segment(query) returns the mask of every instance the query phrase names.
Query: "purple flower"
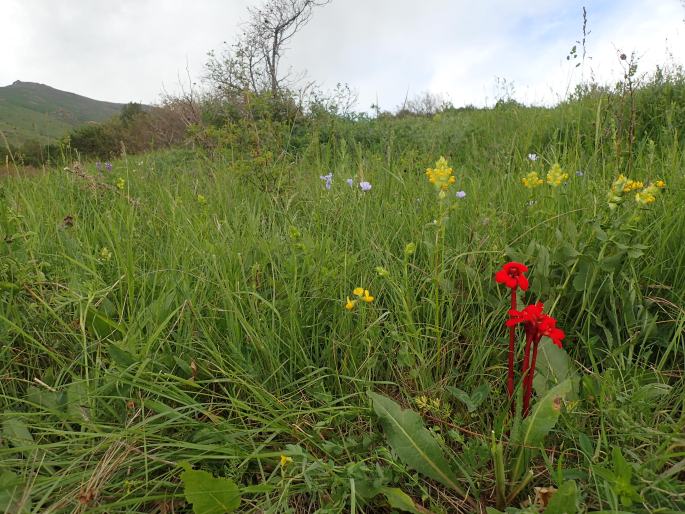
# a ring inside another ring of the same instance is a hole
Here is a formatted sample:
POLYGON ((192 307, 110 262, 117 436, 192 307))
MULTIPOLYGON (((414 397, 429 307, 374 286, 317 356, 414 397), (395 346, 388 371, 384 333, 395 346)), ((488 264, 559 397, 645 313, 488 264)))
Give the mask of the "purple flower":
POLYGON ((351 187, 353 187, 353 182, 354 182, 353 178, 348 178, 347 180, 346 178, 346 183, 351 187))
POLYGON ((102 170, 102 163, 99 161, 98 160, 95 164, 97 172, 102 170))
POLYGON ((466 196, 465 190, 464 192, 463 190, 461 191, 456 192, 456 197, 460 199, 465 198, 466 196))
POLYGON ((362 191, 367 191, 371 190, 372 186, 368 181, 361 181, 359 185, 362 191))
POLYGON ((329 172, 329 174, 320 176, 320 180, 321 179, 325 181, 325 188, 328 190, 332 189, 331 188, 332 180, 333 176, 332 172, 329 172))
POLYGON ((110 161, 106 161, 108 162, 105 162, 105 168, 107 171, 111 171, 112 169, 112 165, 110 161))

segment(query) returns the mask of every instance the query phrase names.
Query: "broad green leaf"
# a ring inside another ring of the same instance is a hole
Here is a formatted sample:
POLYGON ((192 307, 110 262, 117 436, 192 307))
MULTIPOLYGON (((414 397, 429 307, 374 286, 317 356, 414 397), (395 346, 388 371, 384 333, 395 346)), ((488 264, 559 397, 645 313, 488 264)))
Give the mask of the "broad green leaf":
POLYGON ((31 501, 30 497, 24 497, 24 485, 22 480, 17 474, 10 471, 3 471, 0 475, 0 511, 15 514, 23 514, 31 512, 31 501))
POLYGON ((489 383, 485 382, 474 389, 471 393, 471 400, 477 409, 483 402, 488 396, 490 392, 490 387, 489 383))
POLYGON ((222 514, 232 512, 240 506, 240 493, 237 485, 230 479, 213 477, 209 472, 198 470, 193 470, 187 462, 179 463, 184 469, 180 476, 184 486, 184 494, 187 502, 193 505, 193 513, 198 514, 222 514))
MULTIPOLYGON (((554 345, 550 339, 546 337, 542 339, 539 345, 534 381, 535 391, 541 396, 548 392, 551 388, 567 379, 571 379, 576 383, 579 378, 572 361, 565 350, 554 345)), ((569 395, 569 399, 576 399, 569 395)))
POLYGON ((411 468, 451 488, 463 496, 466 496, 449 464, 444 456, 438 443, 430 432, 426 429, 420 416, 415 412, 408 409, 404 410, 394 401, 384 396, 375 393, 369 392, 374 411, 379 417, 389 442, 402 461, 411 468))
POLYGON ((405 512, 409 512, 413 514, 424 514, 429 511, 424 509, 419 510, 411 497, 399 488, 395 488, 384 487, 381 490, 391 508, 405 512))
POLYGON ((31 402, 36 404, 49 411, 54 412, 59 410, 59 401, 60 393, 59 393, 34 386, 29 386, 27 389, 27 399, 31 402))
POLYGON ((26 447, 31 446, 35 443, 33 437, 24 421, 16 415, 10 415, 10 413, 4 413, 9 416, 3 421, 2 428, 2 436, 10 442, 14 447, 26 447))
POLYGON ((132 355, 132 354, 125 350, 121 348, 117 345, 112 343, 108 347, 108 352, 113 361, 118 365, 123 368, 127 368, 139 361, 132 355))
POLYGON ((88 404, 88 389, 85 382, 72 382, 67 389, 67 403, 66 405, 67 411, 71 418, 80 421, 90 421, 90 410, 88 404))
POLYGON ((546 395, 535 404, 530 414, 523 422, 520 437, 520 443, 525 447, 532 447, 541 446, 545 437, 553 429, 556 424, 560 414, 563 399, 569 394, 572 388, 571 380, 568 379, 548 391, 546 395))
POLYGON ((31 501, 22 501, 24 494, 24 487, 21 478, 13 472, 9 471, 4 471, 0 473, 0 511, 8 513, 23 514, 31 511, 31 501))
POLYGON ((576 514, 577 510, 577 490, 575 481, 571 480, 563 483, 551 498, 545 510, 545 514, 576 514))
POLYGON ((472 400, 469 394, 463 390, 452 386, 449 386, 445 388, 457 399, 463 403, 467 408, 468 412, 472 412, 476 410, 477 407, 472 400))

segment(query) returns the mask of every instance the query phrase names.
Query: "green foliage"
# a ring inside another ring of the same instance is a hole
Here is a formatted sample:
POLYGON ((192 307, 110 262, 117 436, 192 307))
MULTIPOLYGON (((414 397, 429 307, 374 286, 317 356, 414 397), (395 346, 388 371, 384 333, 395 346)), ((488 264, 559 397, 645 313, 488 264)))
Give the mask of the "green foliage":
POLYGON ((612 491, 619 499, 622 506, 627 507, 632 506, 634 502, 641 502, 641 498, 635 486, 632 482, 633 470, 632 466, 625 460, 620 448, 614 447, 611 452, 613 469, 609 469, 600 465, 596 465, 592 467, 593 472, 606 481, 609 485, 612 491))
POLYGON ((180 463, 184 470, 180 476, 184 486, 184 495, 189 504, 193 504, 193 513, 198 514, 223 514, 235 511, 240 506, 240 493, 237 485, 229 479, 213 477, 210 473, 202 470, 193 470, 189 463, 180 463))
MULTIPOLYGON (((448 109, 433 115, 337 117, 320 111, 310 117, 233 119, 218 112, 195 127, 188 147, 133 155, 133 139, 125 140, 126 156, 116 149, 112 172, 97 172, 94 162, 82 159, 82 175, 65 171, 63 163, 40 172, 24 170, 0 180, 0 427, 0 473, 11 473, 10 501, 31 511, 136 512, 184 508, 177 462, 187 461, 215 477, 230 477, 240 489, 241 509, 296 513, 303 505, 320 512, 471 511, 496 504, 497 492, 510 512, 534 494, 533 487, 576 488, 577 511, 621 511, 621 495, 633 498, 632 512, 683 511, 682 431, 685 271, 682 144, 675 137, 636 141, 630 177, 641 180, 661 178, 667 182, 655 203, 642 208, 630 196, 614 211, 607 206, 607 191, 621 165, 613 153, 605 94, 552 108, 530 108, 503 103, 496 109, 448 109), (541 342, 532 419, 512 419, 506 389, 506 297, 491 275, 512 256, 530 266, 531 286, 520 302, 541 300, 566 333, 563 351, 541 342), (441 212, 423 172, 445 152, 464 198, 452 197, 442 245, 436 245, 436 222, 441 212), (567 186, 526 190, 518 180, 533 168, 543 175, 554 161, 570 174, 567 186), (381 400, 378 415, 369 407, 368 390, 390 392, 397 398, 428 398, 432 407, 413 414, 381 400), (418 442, 437 452, 448 483, 463 488, 478 507, 466 506, 460 493, 422 470, 438 473, 417 449, 418 442), (624 490, 611 448, 619 447, 633 472, 629 482, 641 500, 624 490), (351 312, 344 308, 347 295, 356 287, 371 289, 375 301, 351 312), (550 393, 570 381, 560 414, 550 409, 550 393), (333 172, 330 191, 318 176, 333 172), (412 426, 412 447, 399 427, 412 426), (369 192, 358 189, 361 179, 374 184, 369 192)), ((153 126, 159 111, 146 111, 125 130, 153 126)), ((64 162, 71 167, 77 152, 63 145, 64 162)))
POLYGON ((410 496, 398 488, 391 488, 387 487, 382 489, 382 493, 385 497, 390 507, 397 510, 414 514, 421 514, 426 510, 419 510, 410 496))
MULTIPOLYGON (((24 141, 33 140, 40 144, 45 144, 63 137, 72 129, 88 122, 102 122, 118 114, 122 104, 98 101, 71 93, 58 90, 42 84, 17 81, 11 85, 0 88, 0 129, 6 136, 11 144, 19 147, 24 141)), ((0 147, 3 141, 0 137, 0 147)))
POLYGON ((451 488, 465 498, 465 493, 438 443, 430 432, 426 429, 420 416, 414 411, 402 408, 394 401, 384 396, 375 393, 369 392, 373 407, 383 426, 384 431, 391 445, 402 461, 411 468, 451 488))
POLYGON ((475 412, 479 407, 487 398, 490 392, 490 385, 487 383, 483 383, 473 390, 470 395, 464 391, 456 387, 448 386, 447 389, 453 396, 459 400, 466 406, 469 413, 475 412))

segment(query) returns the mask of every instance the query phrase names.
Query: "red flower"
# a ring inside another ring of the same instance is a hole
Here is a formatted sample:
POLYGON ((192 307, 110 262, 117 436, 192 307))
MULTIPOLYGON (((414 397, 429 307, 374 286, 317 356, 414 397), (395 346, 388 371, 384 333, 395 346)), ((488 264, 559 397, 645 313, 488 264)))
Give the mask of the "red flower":
POLYGON ((556 327, 556 319, 548 315, 543 313, 544 304, 538 301, 536 304, 526 306, 522 311, 512 310, 509 311, 510 318, 506 322, 506 326, 511 327, 519 324, 523 324, 527 334, 531 335, 533 341, 537 341, 544 336, 549 337, 556 346, 562 347, 561 340, 565 338, 565 333, 560 329, 556 327))
POLYGON ((505 264, 501 270, 496 273, 495 278, 497 283, 501 283, 512 289, 519 287, 524 291, 528 290, 529 284, 528 280, 525 276, 524 273, 528 272, 528 267, 523 264, 516 262, 510 262, 505 264))
POLYGON ((509 312, 510 319, 506 321, 506 326, 512 327, 518 324, 524 324, 527 331, 529 327, 537 329, 538 325, 545 315, 543 313, 544 303, 538 302, 535 304, 526 306, 522 311, 519 311, 512 309, 509 312))
POLYGON ((538 326, 538 332, 540 336, 544 336, 549 337, 552 341, 557 347, 562 348, 561 340, 564 339, 565 335, 564 331, 556 327, 556 319, 551 317, 547 315, 544 315, 544 318, 538 326))

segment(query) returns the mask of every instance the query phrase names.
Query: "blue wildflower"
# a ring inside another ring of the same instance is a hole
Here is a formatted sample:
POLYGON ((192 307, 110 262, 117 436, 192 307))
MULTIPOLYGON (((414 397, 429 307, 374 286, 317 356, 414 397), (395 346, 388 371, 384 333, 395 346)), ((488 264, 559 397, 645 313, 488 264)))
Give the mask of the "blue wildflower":
POLYGON ((321 179, 325 181, 325 188, 328 190, 332 189, 331 188, 332 180, 333 176, 332 172, 329 172, 329 174, 320 176, 320 180, 321 179))

